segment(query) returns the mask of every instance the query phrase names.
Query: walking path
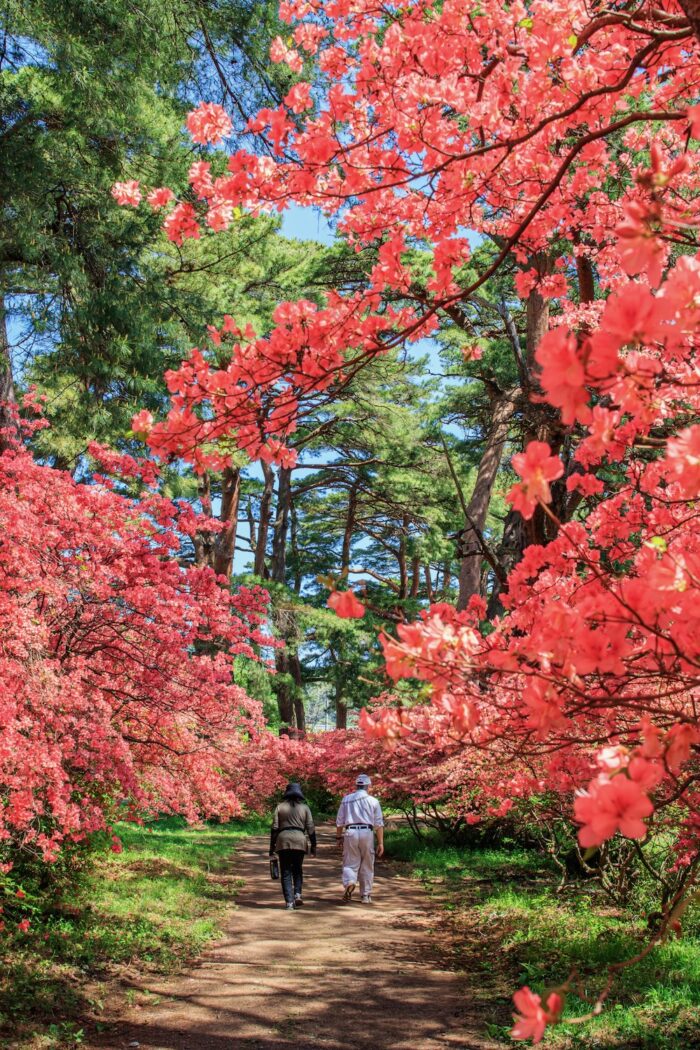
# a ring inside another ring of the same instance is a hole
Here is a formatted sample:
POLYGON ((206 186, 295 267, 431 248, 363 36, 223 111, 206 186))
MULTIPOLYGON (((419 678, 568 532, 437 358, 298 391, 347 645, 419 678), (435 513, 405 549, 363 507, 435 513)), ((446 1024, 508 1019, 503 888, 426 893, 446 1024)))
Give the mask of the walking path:
POLYGON ((92 1045, 105 1050, 263 1050, 487 1050, 498 1045, 482 1037, 484 1017, 477 1012, 457 974, 440 970, 431 948, 432 908, 418 883, 390 872, 379 862, 373 905, 340 904, 339 857, 328 829, 319 830, 319 857, 305 860, 305 907, 293 912, 285 912, 279 883, 270 881, 266 839, 250 838, 236 857, 236 873, 245 881, 223 938, 190 973, 173 978, 142 982, 138 989, 159 997, 151 1007, 131 1008, 111 1035, 92 1045))

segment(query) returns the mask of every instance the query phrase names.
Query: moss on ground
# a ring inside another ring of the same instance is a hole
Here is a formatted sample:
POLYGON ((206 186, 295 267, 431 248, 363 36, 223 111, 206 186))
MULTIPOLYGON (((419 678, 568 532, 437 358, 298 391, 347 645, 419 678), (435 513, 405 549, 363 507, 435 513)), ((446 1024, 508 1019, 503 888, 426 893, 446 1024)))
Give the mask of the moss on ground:
MULTIPOLYGON (((484 1017, 488 1035, 514 1046, 508 1037, 512 992, 524 983, 540 993, 560 983, 574 969, 579 975, 579 991, 593 998, 605 983, 607 965, 634 957, 650 936, 643 913, 611 907, 592 883, 579 883, 568 892, 557 893, 558 875, 538 852, 514 846, 501 849, 471 849, 443 846, 436 840, 419 844, 405 827, 389 831, 386 848, 390 857, 412 864, 413 872, 440 903, 449 933, 451 965, 466 972, 484 1017)), ((620 973, 602 1016, 581 1024, 566 1024, 566 1019, 586 1013, 589 1005, 575 994, 568 997, 563 1024, 549 1031, 542 1045, 557 1050, 685 1050, 700 1046, 700 915, 687 914, 683 937, 658 946, 642 962, 620 973)))
POLYGON ((17 933, 3 943, 0 965, 0 1046, 36 1050, 77 1047, 83 1040, 85 1018, 91 1018, 98 1027, 105 997, 124 974, 151 972, 168 973, 183 967, 219 934, 219 915, 234 897, 237 882, 230 873, 232 856, 241 838, 264 830, 257 820, 221 825, 188 826, 180 818, 167 818, 141 826, 125 823, 115 827, 124 851, 100 856, 69 893, 36 910, 29 931, 17 933))

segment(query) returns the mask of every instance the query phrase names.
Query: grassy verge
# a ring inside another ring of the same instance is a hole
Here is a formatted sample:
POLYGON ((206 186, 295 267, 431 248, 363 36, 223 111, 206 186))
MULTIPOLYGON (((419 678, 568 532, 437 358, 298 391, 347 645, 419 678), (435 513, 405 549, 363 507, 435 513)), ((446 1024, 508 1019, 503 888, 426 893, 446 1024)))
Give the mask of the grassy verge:
MULTIPOLYGON (((412 864, 414 872, 443 906, 453 966, 467 972, 490 1036, 508 1042, 512 992, 523 983, 540 992, 562 981, 574 967, 581 976, 581 990, 594 997, 605 982, 607 965, 635 956, 648 938, 647 924, 632 911, 611 908, 590 884, 578 885, 575 892, 556 894, 557 877, 538 853, 521 849, 468 850, 445 847, 436 842, 420 846, 406 829, 396 829, 387 836, 388 855, 412 864)), ((562 1050, 684 1050, 699 1046, 700 970, 700 916, 687 915, 683 938, 658 947, 641 963, 619 976, 603 1015, 582 1025, 564 1024, 549 1032, 543 1045, 562 1050)), ((564 1018, 584 1014, 588 1008, 582 1000, 570 996, 564 1018)))
POLYGON ((240 838, 265 830, 255 821, 191 828, 175 817, 144 826, 122 825, 116 829, 123 843, 123 852, 101 857, 80 884, 71 900, 61 899, 35 919, 28 933, 15 936, 0 964, 0 1046, 31 1050, 76 1047, 83 1041, 85 1018, 91 1018, 99 1030, 99 1015, 121 981, 148 972, 167 973, 177 969, 200 952, 217 935, 220 913, 232 900, 237 881, 230 875, 230 859, 240 838))

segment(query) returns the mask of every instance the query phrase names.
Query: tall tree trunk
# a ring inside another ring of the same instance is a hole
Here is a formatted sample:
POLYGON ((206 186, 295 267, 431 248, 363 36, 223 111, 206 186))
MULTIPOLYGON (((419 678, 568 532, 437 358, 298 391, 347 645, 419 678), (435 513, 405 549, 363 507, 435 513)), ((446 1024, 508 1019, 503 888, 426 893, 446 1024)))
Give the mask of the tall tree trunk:
POLYGON ((292 500, 290 508, 290 516, 291 526, 290 530, 291 548, 293 563, 293 589, 296 595, 300 594, 303 580, 298 541, 298 515, 292 500))
POLYGON ((274 490, 274 473, 269 464, 263 462, 262 467, 264 478, 264 486, 260 504, 260 518, 257 533, 254 563, 254 574, 262 579, 266 577, 266 566, 267 542, 269 530, 271 507, 274 490))
MULTIPOLYGON (((296 617, 291 609, 281 609, 278 613, 277 622, 279 635, 283 642, 283 648, 275 651, 277 678, 276 687, 280 719, 294 730, 303 731, 304 723, 303 698, 301 692, 301 670, 296 649, 296 617)), ((289 527, 291 500, 291 469, 280 467, 278 473, 277 502, 273 533, 270 573, 272 580, 281 585, 285 582, 287 536, 289 527)))
POLYGON ((341 572, 347 572, 350 568, 352 536, 353 537, 357 504, 357 496, 359 485, 359 481, 354 481, 350 489, 349 494, 348 505, 343 540, 341 556, 341 572))
MULTIPOLYGON (((496 556, 505 577, 521 559, 527 546, 534 544, 543 544, 553 538, 548 520, 539 506, 530 520, 525 522, 519 513, 512 509, 507 513, 502 539, 496 556)), ((559 417, 550 406, 532 400, 523 405, 523 438, 525 446, 533 439, 548 442, 553 451, 557 451, 561 444, 563 432, 559 417)), ((533 289, 528 297, 527 306, 527 328, 526 357, 530 378, 531 391, 536 394, 540 393, 535 355, 539 342, 548 329, 549 319, 549 303, 543 299, 537 290, 533 289)), ((500 586, 497 585, 489 600, 488 609, 489 616, 498 615, 503 608, 500 598, 500 586)), ((541 275, 551 272, 551 262, 542 255, 530 260, 541 275)))
POLYGON ((443 599, 446 599, 451 582, 451 559, 449 556, 445 558, 442 569, 441 593, 443 599))
POLYGON ((275 582, 284 583, 285 578, 287 537, 291 500, 291 468, 280 467, 278 475, 278 491, 276 512, 273 533, 271 572, 271 577, 275 582))
MULTIPOLYGON (((196 532, 193 540, 195 559, 195 565, 199 567, 207 565, 213 566, 213 540, 212 533, 203 530, 196 532)), ((202 514, 208 517, 212 517, 211 496, 211 479, 209 473, 205 471, 198 479, 197 484, 199 501, 202 509, 202 514)))
POLYGON ((276 694, 279 716, 282 723, 281 734, 296 730, 295 694, 296 690, 296 669, 292 661, 296 655, 296 620, 293 612, 281 595, 276 595, 273 601, 272 616, 277 635, 282 642, 282 647, 275 650, 275 667, 276 673, 271 682, 276 694))
POLYGON ((3 296, 0 300, 0 453, 21 442, 21 431, 18 423, 17 408, 14 386, 10 348, 7 327, 6 310, 3 296))
POLYGON ((296 620, 291 610, 281 610, 281 615, 275 619, 279 635, 284 643, 284 647, 275 651, 275 665, 276 673, 273 683, 276 695, 280 720, 283 724, 282 731, 292 730, 296 734, 303 735, 305 731, 305 714, 301 665, 298 653, 294 647, 296 643, 296 620))
POLYGON ((408 526, 408 515, 404 514, 402 520, 402 525, 399 537, 399 546, 397 554, 400 582, 398 597, 400 601, 408 598, 408 586, 409 582, 408 577, 407 552, 408 526))
MULTIPOLYGON (((526 524, 521 515, 512 510, 507 513, 502 536, 497 555, 498 560, 506 577, 521 558, 524 550, 527 545, 527 538, 525 528, 526 524)), ((491 618, 503 612, 503 606, 500 599, 501 589, 498 581, 489 599, 487 610, 487 615, 491 618)))
POLYGON ((240 468, 226 467, 223 472, 220 519, 226 527, 215 537, 213 566, 216 573, 230 579, 232 573, 236 542, 241 483, 240 468))
POLYGON ((542 338, 548 329, 549 321, 549 304, 548 300, 543 299, 537 289, 533 289, 529 294, 526 306, 526 356, 531 373, 535 366, 535 352, 542 338))
POLYGON ((431 568, 429 564, 424 564, 424 574, 426 589, 426 594, 428 602, 432 603, 433 599, 433 585, 431 572, 431 568))
POLYGON ((335 729, 347 729, 347 724, 348 710, 339 684, 336 680, 335 689, 335 729))
POLYGON ((290 667, 294 683, 293 702, 294 712, 297 734, 301 736, 305 735, 306 729, 301 665, 297 651, 290 656, 290 667))
POLYGON ((294 691, 292 684, 289 680, 291 676, 290 658, 286 649, 277 649, 275 653, 275 664, 276 674, 273 684, 276 694, 279 716, 282 723, 281 734, 295 728, 294 691))
POLYGON ((467 507, 468 517, 460 542, 461 557, 457 606, 458 610, 464 610, 472 596, 480 593, 482 574, 483 552, 479 537, 483 535, 493 488, 500 465, 516 402, 517 392, 511 391, 500 393, 492 392, 490 428, 487 436, 485 448, 478 468, 476 481, 467 507))
POLYGON ((588 256, 582 255, 576 256, 576 263, 579 293, 579 298, 581 303, 588 303, 594 301, 595 295, 595 288, 593 267, 588 256))
POLYGON ((246 512, 249 528, 249 540, 251 551, 254 556, 257 549, 257 538, 258 534, 257 529, 257 524, 254 515, 253 502, 251 498, 247 503, 246 508, 246 512))
POLYGON ((419 593, 420 585, 420 573, 421 565, 420 560, 417 556, 412 559, 411 578, 411 585, 410 594, 411 598, 417 598, 419 593))

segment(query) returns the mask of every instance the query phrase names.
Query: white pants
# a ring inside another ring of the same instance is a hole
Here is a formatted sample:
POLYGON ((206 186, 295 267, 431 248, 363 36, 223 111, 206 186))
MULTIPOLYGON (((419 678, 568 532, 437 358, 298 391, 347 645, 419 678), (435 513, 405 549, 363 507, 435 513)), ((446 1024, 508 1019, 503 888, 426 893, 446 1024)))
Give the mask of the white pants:
POLYGON ((375 850, 374 845, 374 831, 367 829, 358 829, 350 828, 345 831, 344 837, 342 881, 344 886, 358 883, 361 895, 367 895, 371 893, 373 883, 375 850))

